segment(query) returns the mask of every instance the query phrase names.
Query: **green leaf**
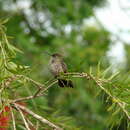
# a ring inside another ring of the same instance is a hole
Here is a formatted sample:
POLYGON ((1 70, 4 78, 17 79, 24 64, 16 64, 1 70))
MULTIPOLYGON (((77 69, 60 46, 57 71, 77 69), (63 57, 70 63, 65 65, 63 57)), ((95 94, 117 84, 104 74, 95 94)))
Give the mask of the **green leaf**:
POLYGON ((115 108, 116 104, 114 102, 107 110, 107 111, 111 111, 115 108))
POLYGON ((89 72, 91 76, 93 71, 91 66, 90 65, 89 72))
POLYGON ((8 18, 4 20, 1 20, 0 18, 0 23, 1 25, 6 23, 10 20, 8 18))
POLYGON ((111 69, 113 67, 111 66, 107 68, 102 74, 102 78, 106 78, 105 77, 111 69))
POLYGON ((113 116, 117 115, 120 111, 122 109, 118 108, 115 112, 112 113, 112 117, 113 116))
POLYGON ((112 75, 107 79, 110 80, 111 80, 117 76, 120 72, 116 72, 116 73, 112 75))
POLYGON ((100 77, 101 70, 100 72, 101 68, 100 70, 100 64, 102 63, 98 62, 97 73, 97 77, 100 77))

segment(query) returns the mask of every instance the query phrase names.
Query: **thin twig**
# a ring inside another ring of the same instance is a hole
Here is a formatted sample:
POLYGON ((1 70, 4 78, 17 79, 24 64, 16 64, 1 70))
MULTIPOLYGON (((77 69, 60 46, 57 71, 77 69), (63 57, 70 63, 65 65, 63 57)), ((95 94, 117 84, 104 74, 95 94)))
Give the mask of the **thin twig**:
POLYGON ((37 96, 40 92, 42 88, 39 88, 33 96, 34 98, 37 97, 37 96))
POLYGON ((21 105, 14 103, 11 104, 15 106, 15 107, 20 109, 24 111, 30 115, 31 115, 38 120, 45 124, 46 124, 51 127, 57 130, 64 130, 46 119, 37 114, 33 112, 27 108, 21 105))
POLYGON ((48 89, 57 82, 56 81, 55 79, 49 86, 45 88, 45 87, 43 88, 39 88, 35 94, 34 95, 35 98, 39 93, 44 92, 42 90, 46 91, 48 89))
POLYGON ((13 107, 10 107, 11 111, 11 113, 13 124, 13 130, 16 130, 16 126, 14 114, 12 108, 13 107))
POLYGON ((54 80, 48 87, 41 89, 41 93, 42 93, 46 91, 51 87, 58 82, 58 80, 54 80))
POLYGON ((31 96, 20 98, 13 100, 12 103, 15 102, 20 102, 21 101, 33 99, 37 97, 43 96, 45 94, 40 94, 36 96, 34 97, 35 96, 31 96))
POLYGON ((33 129, 35 128, 34 124, 28 119, 26 119, 27 121, 33 129))
POLYGON ((39 121, 37 121, 36 124, 36 130, 40 129, 39 128, 39 121))
POLYGON ((18 75, 24 78, 29 81, 30 81, 35 84, 38 88, 42 88, 46 86, 45 85, 38 82, 30 78, 23 75, 18 75))
POLYGON ((33 98, 39 97, 45 95, 44 91, 45 92, 46 91, 55 84, 57 83, 57 80, 52 83, 47 87, 43 89, 41 89, 40 93, 36 95, 25 97, 13 100, 12 102, 18 102, 26 100, 35 99, 33 98))
POLYGON ((21 110, 18 106, 14 104, 17 109, 19 112, 22 118, 24 123, 27 130, 31 130, 29 127, 29 126, 21 110))

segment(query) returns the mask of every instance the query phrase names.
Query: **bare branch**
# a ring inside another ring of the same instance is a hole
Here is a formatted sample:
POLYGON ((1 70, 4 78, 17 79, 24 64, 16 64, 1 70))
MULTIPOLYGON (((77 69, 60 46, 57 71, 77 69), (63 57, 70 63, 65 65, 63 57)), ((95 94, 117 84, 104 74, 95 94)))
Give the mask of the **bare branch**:
POLYGON ((33 99, 37 97, 43 96, 45 94, 40 94, 36 96, 34 97, 35 96, 31 96, 20 98, 14 100, 11 102, 20 102, 21 101, 33 99))
POLYGON ((46 91, 51 87, 58 82, 58 80, 54 80, 48 87, 41 89, 41 93, 40 91, 41 94, 46 91))
POLYGON ((36 85, 39 89, 45 87, 45 85, 38 82, 26 76, 22 75, 16 75, 22 77, 29 81, 30 81, 36 85))
POLYGON ((56 81, 58 80, 54 80, 49 86, 45 88, 46 87, 42 88, 39 88, 34 95, 35 98, 38 94, 39 96, 39 93, 43 92, 44 90, 44 92, 48 89, 53 85, 58 82, 56 81))
POLYGON ((10 107, 11 111, 11 113, 13 124, 13 130, 16 130, 16 125, 14 115, 12 108, 13 107, 10 107))
POLYGON ((29 127, 29 126, 21 110, 16 104, 15 106, 19 112, 22 118, 24 123, 27 130, 31 130, 29 127))
POLYGON ((26 119, 27 121, 33 129, 35 128, 34 124, 28 119, 26 119))
POLYGON ((39 121, 37 121, 36 126, 36 130, 38 130, 39 126, 39 121))
POLYGON ((53 82, 48 86, 48 87, 40 89, 41 90, 36 92, 38 93, 36 93, 32 96, 25 97, 13 100, 12 102, 15 103, 13 102, 18 102, 26 100, 35 99, 33 98, 39 97, 45 95, 44 91, 45 92, 46 91, 51 87, 58 82, 57 80, 53 82))
POLYGON ((46 119, 37 114, 33 112, 27 108, 21 105, 14 103, 11 104, 15 106, 15 107, 20 109, 24 111, 30 115, 31 115, 38 120, 45 124, 46 124, 51 127, 55 129, 56 130, 64 130, 46 119))

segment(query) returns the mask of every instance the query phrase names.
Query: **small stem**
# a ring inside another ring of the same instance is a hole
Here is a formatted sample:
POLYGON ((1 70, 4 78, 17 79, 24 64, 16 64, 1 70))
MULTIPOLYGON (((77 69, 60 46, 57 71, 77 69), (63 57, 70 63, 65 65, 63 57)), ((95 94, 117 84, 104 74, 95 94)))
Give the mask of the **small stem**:
POLYGON ((43 89, 41 89, 40 93, 38 93, 34 95, 30 96, 17 99, 13 100, 12 103, 18 102, 26 100, 35 99, 33 98, 39 97, 45 95, 44 91, 45 92, 46 91, 51 87, 58 82, 57 80, 52 83, 47 87, 43 89))
POLYGON ((13 124, 13 130, 16 130, 16 126, 14 114, 12 108, 13 107, 10 107, 11 111, 11 113, 13 124))
POLYGON ((24 123, 27 130, 31 130, 29 127, 29 126, 21 110, 16 104, 15 106, 19 112, 22 118, 24 123))

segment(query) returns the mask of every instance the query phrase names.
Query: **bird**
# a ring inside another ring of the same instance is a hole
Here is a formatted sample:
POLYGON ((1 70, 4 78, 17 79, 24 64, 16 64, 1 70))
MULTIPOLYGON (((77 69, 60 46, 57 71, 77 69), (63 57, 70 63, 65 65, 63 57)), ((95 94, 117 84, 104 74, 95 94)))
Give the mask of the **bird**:
POLYGON ((62 55, 58 53, 55 53, 51 55, 50 61, 50 65, 48 66, 50 66, 50 70, 53 76, 58 79, 58 85, 61 87, 68 87, 73 88, 73 84, 71 80, 69 79, 61 78, 60 75, 62 73, 67 73, 67 66, 64 61, 63 58, 63 56, 62 55))

